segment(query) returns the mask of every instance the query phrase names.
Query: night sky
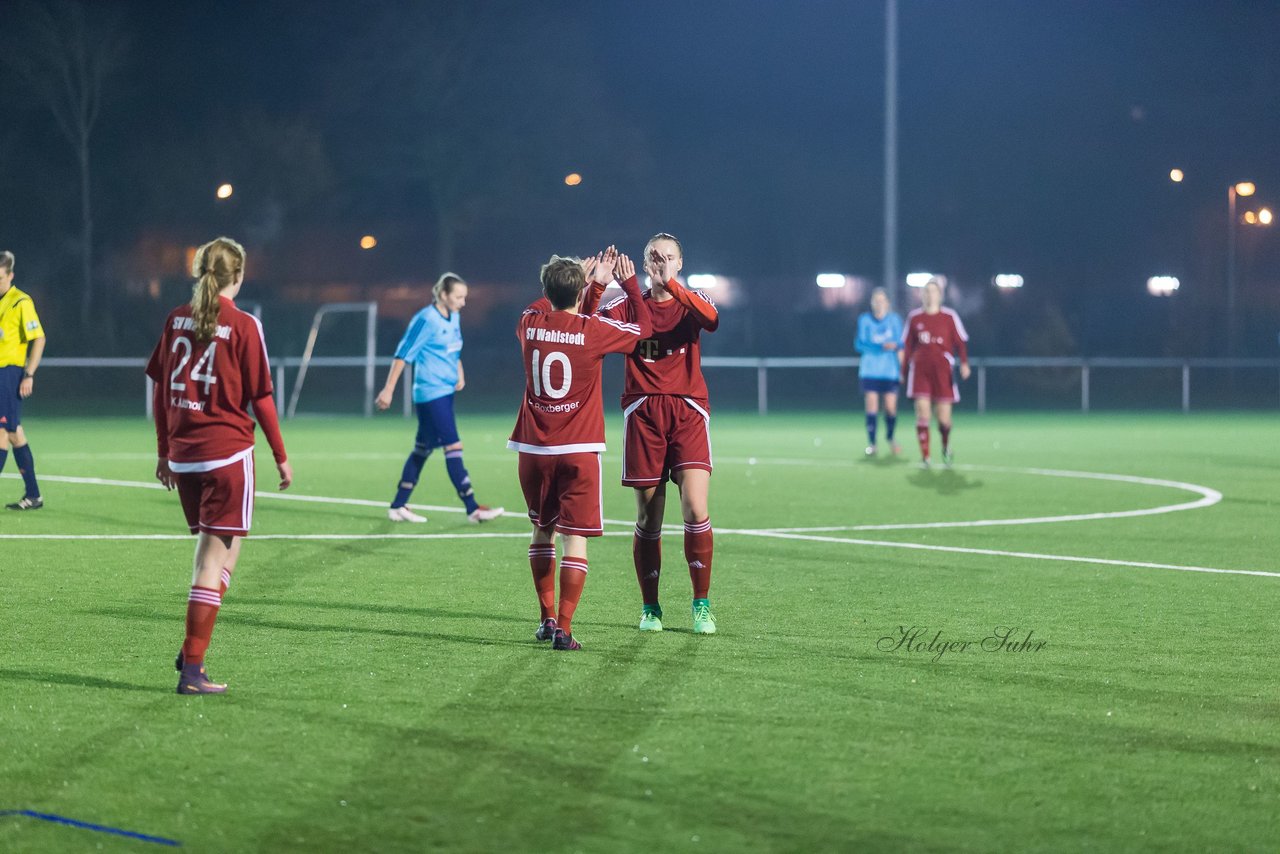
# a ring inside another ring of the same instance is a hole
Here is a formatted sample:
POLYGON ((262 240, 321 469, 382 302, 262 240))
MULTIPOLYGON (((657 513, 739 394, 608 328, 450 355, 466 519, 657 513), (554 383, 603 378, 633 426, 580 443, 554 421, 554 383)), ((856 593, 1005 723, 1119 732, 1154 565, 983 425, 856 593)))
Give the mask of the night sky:
MULTIPOLYGON (((96 254, 108 279, 114 257, 154 230, 233 230, 273 255, 273 275, 431 279, 445 263, 485 282, 530 279, 551 252, 585 252, 614 239, 635 254, 657 229, 682 236, 690 270, 738 277, 761 304, 782 290, 798 303, 810 299, 814 273, 832 271, 878 279, 882 271, 883 2, 657 2, 392 3, 93 3, 94 16, 115 19, 131 43, 123 66, 106 84, 107 98, 95 137, 96 254), (379 259, 355 271, 345 234, 382 234, 379 259), (237 183, 236 206, 217 207, 211 191, 223 179, 237 183), (310 238, 307 259, 282 255, 310 238), (572 170, 585 176, 576 189, 561 181, 572 170), (342 245, 314 246, 318 233, 342 245)), ((988 279, 998 271, 1024 274, 1023 315, 1051 304, 1069 326, 1078 352, 1216 354, 1213 337, 1195 333, 1195 318, 1218 309, 1224 290, 1227 186, 1242 179, 1258 183, 1252 205, 1280 206, 1280 3, 1085 0, 1041 2, 900 0, 900 269, 945 272, 979 315, 995 304, 988 279), (1145 278, 1158 273, 1178 274, 1184 287, 1172 309, 1145 295, 1145 278), (1132 320, 1149 314, 1164 330, 1129 347, 1132 320), (1187 171, 1182 185, 1168 181, 1173 166, 1187 171)), ((0 125, 0 242, 20 253, 28 278, 73 278, 79 209, 74 159, 42 104, 6 68, 0 87, 5 119, 0 125)), ((1255 320, 1243 345, 1257 355, 1273 356, 1280 319, 1279 227, 1240 231, 1241 298, 1255 320)), ((0 18, 8 51, 24 6, 7 4, 0 18)), ((1014 353, 1018 345, 985 343, 981 352, 1014 353)))

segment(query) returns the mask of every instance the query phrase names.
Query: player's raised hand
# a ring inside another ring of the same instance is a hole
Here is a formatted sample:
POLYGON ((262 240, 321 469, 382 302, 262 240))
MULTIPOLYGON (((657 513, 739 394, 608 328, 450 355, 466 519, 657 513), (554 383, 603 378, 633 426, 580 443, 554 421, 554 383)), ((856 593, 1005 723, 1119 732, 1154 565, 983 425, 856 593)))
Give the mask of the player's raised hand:
POLYGON ((655 249, 651 249, 645 258, 644 269, 651 279, 653 284, 662 285, 666 280, 663 276, 663 261, 659 252, 655 249))
POLYGON ((293 475, 291 467, 287 460, 277 463, 277 467, 280 478, 279 490, 283 491, 289 488, 293 480, 293 475))
POLYGON ((624 282, 635 275, 635 268, 634 264, 629 257, 624 254, 619 254, 614 269, 614 276, 620 281, 624 282))
POLYGON ((167 490, 172 491, 176 485, 176 478, 169 467, 166 459, 160 458, 158 461, 155 475, 157 479, 167 490))
POLYGON ((612 245, 596 256, 597 263, 591 281, 601 284, 608 284, 615 276, 614 270, 618 255, 616 248, 612 245))
POLYGON ((585 258, 580 262, 583 269, 585 278, 587 282, 593 281, 596 268, 601 258, 598 255, 585 258))

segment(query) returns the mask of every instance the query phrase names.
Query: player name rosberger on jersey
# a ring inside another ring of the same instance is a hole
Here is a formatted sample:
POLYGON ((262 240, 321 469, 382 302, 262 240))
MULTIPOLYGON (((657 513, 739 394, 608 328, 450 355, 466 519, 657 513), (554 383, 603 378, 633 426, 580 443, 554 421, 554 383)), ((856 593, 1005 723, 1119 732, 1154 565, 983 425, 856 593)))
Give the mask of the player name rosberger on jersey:
POLYGON ((585 346, 586 339, 584 333, 580 332, 572 333, 564 331, 539 327, 531 327, 526 330, 526 339, 539 342, 585 346))
MULTIPOLYGON (((194 331, 196 327, 193 317, 188 316, 179 316, 172 318, 172 328, 177 331, 194 331)), ((224 340, 229 340, 231 335, 231 327, 226 325, 220 325, 216 327, 215 337, 224 340)))

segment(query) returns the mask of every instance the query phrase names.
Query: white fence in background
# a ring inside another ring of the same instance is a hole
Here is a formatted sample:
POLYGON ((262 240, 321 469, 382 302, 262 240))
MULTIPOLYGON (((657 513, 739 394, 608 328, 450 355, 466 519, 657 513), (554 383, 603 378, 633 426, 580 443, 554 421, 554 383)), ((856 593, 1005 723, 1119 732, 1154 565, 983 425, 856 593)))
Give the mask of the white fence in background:
MULTIPOLYGON (((1192 370, 1264 369, 1277 371, 1276 402, 1280 406, 1280 359, 1163 358, 983 357, 971 359, 978 412, 985 412, 987 407, 987 385, 989 372, 1005 369, 1074 369, 1080 372, 1080 411, 1090 411, 1090 378, 1095 371, 1114 369, 1179 370, 1181 375, 1181 411, 1192 411, 1192 370)), ((708 368, 734 368, 754 371, 756 376, 758 414, 768 415, 770 374, 779 370, 814 369, 848 369, 854 377, 860 360, 856 357, 703 357, 702 364, 708 368)), ((388 367, 393 360, 389 357, 371 358, 367 357, 314 357, 305 362, 311 369, 330 368, 364 368, 365 396, 370 402, 375 392, 372 379, 376 367, 388 367)), ((132 368, 142 373, 148 360, 139 358, 51 358, 42 359, 41 368, 132 368)), ((281 357, 271 359, 275 376, 275 395, 278 411, 285 412, 287 370, 294 368, 301 369, 305 361, 302 357, 281 357)), ((412 415, 412 371, 405 371, 402 377, 403 414, 407 417, 412 415)), ((153 383, 147 378, 144 392, 144 407, 147 417, 151 417, 153 383)))

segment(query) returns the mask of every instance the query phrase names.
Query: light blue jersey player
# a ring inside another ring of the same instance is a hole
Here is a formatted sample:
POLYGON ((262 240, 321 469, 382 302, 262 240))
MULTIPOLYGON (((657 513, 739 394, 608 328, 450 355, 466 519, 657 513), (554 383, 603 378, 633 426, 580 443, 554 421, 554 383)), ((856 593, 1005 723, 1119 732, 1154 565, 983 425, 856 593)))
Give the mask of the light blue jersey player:
POLYGON ((404 465, 397 491, 388 511, 389 520, 404 522, 427 522, 426 518, 410 510, 406 505, 418 481, 427 458, 435 448, 443 448, 447 472, 472 524, 488 521, 502 515, 503 507, 491 508, 478 503, 462 458, 463 446, 458 434, 453 407, 454 393, 463 389, 465 378, 461 357, 463 343, 458 314, 465 305, 468 286, 457 274, 445 273, 433 287, 433 302, 415 315, 398 346, 384 387, 374 400, 378 408, 384 411, 391 406, 395 389, 406 364, 414 365, 413 399, 419 424, 413 449, 404 465))
POLYGON ((903 331, 903 321, 899 315, 891 311, 888 296, 883 288, 876 288, 872 293, 870 301, 871 310, 859 315, 855 345, 860 357, 859 377, 864 400, 868 444, 865 450, 866 458, 876 455, 876 435, 880 398, 883 398, 887 439, 894 455, 901 454, 901 448, 894 438, 897 416, 897 396, 900 384, 901 370, 899 353, 903 331))

